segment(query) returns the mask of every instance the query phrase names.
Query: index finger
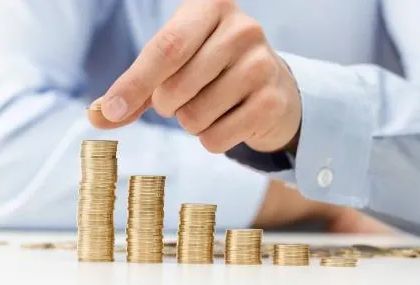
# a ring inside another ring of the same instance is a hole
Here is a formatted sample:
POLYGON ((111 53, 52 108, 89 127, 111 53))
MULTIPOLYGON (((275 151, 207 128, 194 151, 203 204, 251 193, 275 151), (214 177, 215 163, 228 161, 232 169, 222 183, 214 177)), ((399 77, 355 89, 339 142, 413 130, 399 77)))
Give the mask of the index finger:
POLYGON ((109 120, 115 122, 119 122, 128 117, 141 107, 159 85, 184 65, 195 53, 216 28, 221 17, 223 10, 220 6, 213 3, 226 2, 228 1, 188 0, 179 8, 173 17, 155 36, 145 47, 139 56, 126 72, 124 72, 105 94, 102 105, 103 114, 109 120))

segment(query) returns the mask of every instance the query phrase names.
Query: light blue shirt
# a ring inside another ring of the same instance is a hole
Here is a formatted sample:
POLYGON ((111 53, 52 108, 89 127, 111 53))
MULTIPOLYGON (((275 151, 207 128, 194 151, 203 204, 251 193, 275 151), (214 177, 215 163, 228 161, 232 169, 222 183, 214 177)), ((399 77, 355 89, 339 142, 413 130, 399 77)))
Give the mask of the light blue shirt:
MULTIPOLYGON (((77 182, 77 151, 80 140, 86 137, 116 137, 130 146, 121 151, 121 156, 131 156, 121 170, 123 178, 133 171, 158 171, 167 173, 176 180, 169 195, 167 212, 175 211, 183 199, 209 201, 221 204, 220 225, 245 225, 250 222, 261 201, 265 179, 260 175, 236 166, 223 157, 205 154, 196 141, 177 130, 168 129, 176 126, 176 122, 159 118, 151 111, 142 121, 129 128, 102 134, 89 128, 85 119, 81 119, 84 106, 93 98, 99 96, 136 56, 143 46, 172 14, 179 1, 115 0, 73 0, 51 1, 0 1, 0 174, 2 191, 0 195, 0 224, 10 225, 57 227, 61 222, 68 226, 75 224, 72 218, 77 182), (192 181, 195 189, 201 184, 193 176, 209 178, 201 183, 203 191, 179 190, 192 181), (233 175, 240 177, 226 193, 222 182, 233 175), (219 183, 210 182, 220 176, 219 183), (188 155, 195 159, 184 159, 188 155), (194 172, 202 170, 199 176, 194 172)), ((362 208, 390 217, 399 226, 411 231, 420 231, 420 68, 420 2, 415 0, 362 0, 346 1, 334 0, 310 1, 300 0, 266 1, 238 0, 242 8, 262 24, 270 43, 289 64, 297 80, 301 93, 303 116, 298 151, 291 170, 268 174, 273 177, 286 179, 310 199, 362 208)), ((173 213, 165 222, 175 228, 177 216, 173 213)))

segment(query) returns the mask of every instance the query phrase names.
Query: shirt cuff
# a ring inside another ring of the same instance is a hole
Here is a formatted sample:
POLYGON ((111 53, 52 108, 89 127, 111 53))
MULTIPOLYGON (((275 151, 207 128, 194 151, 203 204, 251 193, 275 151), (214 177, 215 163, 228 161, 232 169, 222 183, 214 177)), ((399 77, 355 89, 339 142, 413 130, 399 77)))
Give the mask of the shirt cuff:
POLYGON ((288 63, 296 79, 301 92, 302 112, 302 123, 296 158, 295 175, 298 188, 305 197, 314 200, 357 207, 363 207, 367 205, 369 197, 367 178, 372 141, 373 123, 373 112, 367 90, 368 86, 354 71, 339 65, 322 61, 308 59, 293 55, 283 53, 279 55, 288 63))

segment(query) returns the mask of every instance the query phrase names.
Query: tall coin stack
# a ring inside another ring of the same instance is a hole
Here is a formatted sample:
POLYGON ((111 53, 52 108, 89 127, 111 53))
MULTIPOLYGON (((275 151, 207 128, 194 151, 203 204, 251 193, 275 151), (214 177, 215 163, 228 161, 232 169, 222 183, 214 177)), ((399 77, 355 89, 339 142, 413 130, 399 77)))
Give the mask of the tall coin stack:
POLYGON ((165 176, 131 176, 129 183, 128 212, 128 219, 126 232, 127 236, 127 261, 141 263, 161 263, 163 260, 163 229, 164 207, 164 198, 165 176))
POLYGON ((277 265, 290 266, 305 266, 309 265, 309 246, 304 244, 275 244, 274 247, 273 263, 277 265))
POLYGON ((260 229, 242 229, 238 230, 227 230, 225 238, 225 264, 232 264, 255 265, 262 263, 261 258, 261 251, 262 235, 263 231, 260 229))
POLYGON ((202 204, 182 204, 180 211, 180 220, 178 232, 177 251, 177 259, 178 263, 183 263, 204 264, 213 263, 213 257, 214 235, 215 225, 216 205, 202 204))
POLYGON ((114 229, 113 216, 117 175, 117 161, 116 154, 118 142, 114 141, 87 140, 82 142, 81 149, 81 162, 82 178, 80 184, 78 206, 78 257, 79 261, 113 261, 114 237, 114 229))

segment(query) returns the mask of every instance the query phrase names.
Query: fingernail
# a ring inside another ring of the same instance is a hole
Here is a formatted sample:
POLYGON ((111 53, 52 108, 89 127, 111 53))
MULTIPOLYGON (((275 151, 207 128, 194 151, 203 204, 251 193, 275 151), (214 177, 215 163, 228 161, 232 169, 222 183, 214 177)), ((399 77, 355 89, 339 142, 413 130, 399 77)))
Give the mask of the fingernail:
POLYGON ((118 96, 115 96, 109 99, 103 100, 102 105, 102 112, 105 118, 113 122, 118 122, 124 119, 128 111, 128 105, 126 101, 122 98, 118 96))

